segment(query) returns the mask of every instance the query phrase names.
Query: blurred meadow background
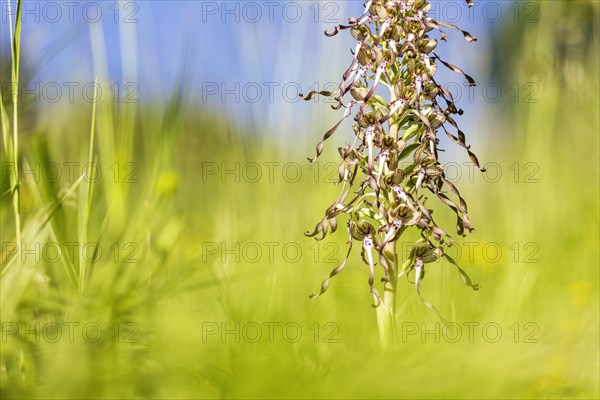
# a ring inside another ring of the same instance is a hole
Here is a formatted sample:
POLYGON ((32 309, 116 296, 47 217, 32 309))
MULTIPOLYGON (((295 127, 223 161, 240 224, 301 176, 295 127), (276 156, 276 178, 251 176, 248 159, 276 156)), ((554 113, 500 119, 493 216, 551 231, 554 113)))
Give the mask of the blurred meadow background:
MULTIPOLYGON (((480 86, 469 90, 459 75, 439 72, 465 112, 460 121, 487 172, 476 172, 463 152, 443 140, 448 177, 460 188, 468 203, 477 232, 457 241, 454 257, 482 288, 476 293, 463 286, 451 266, 439 261, 428 269, 422 292, 452 324, 444 325, 421 301, 406 280, 399 285, 396 346, 382 352, 367 282, 368 272, 355 253, 325 295, 314 301, 308 298, 346 254, 343 231, 320 242, 303 237, 337 196, 337 148, 353 138, 349 123, 327 144, 323 159, 313 166, 306 160, 325 131, 340 117, 325 100, 299 101, 298 93, 331 88, 351 61, 349 33, 325 39, 323 31, 362 13, 361 1, 236 2, 178 1, 23 2, 18 115, 22 252, 17 252, 11 185, 11 163, 1 145, 1 311, 0 390, 2 398, 437 398, 497 399, 548 398, 599 398, 599 24, 598 1, 485 1, 468 10, 462 1, 433 1, 433 16, 457 24, 479 38, 470 45, 453 33, 441 54, 476 78, 480 86)), ((13 113, 9 22, 15 10, 2 1, 0 40, 2 100, 10 127, 13 113)), ((453 227, 452 216, 440 208, 438 217, 445 227, 453 227)))

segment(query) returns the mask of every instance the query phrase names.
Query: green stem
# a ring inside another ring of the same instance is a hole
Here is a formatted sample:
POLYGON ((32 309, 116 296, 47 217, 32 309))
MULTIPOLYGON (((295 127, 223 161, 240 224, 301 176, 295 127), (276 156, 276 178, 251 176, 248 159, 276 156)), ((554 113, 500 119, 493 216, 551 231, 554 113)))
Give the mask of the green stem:
POLYGON ((18 156, 18 128, 17 105, 16 98, 13 104, 13 128, 14 126, 13 135, 13 159, 11 160, 14 166, 14 170, 15 178, 13 182, 13 195, 12 202, 15 218, 16 239, 17 243, 17 248, 20 249, 22 244, 21 233, 20 203, 20 190, 18 156))
MULTIPOLYGON (((398 272, 398 259, 396 251, 396 242, 386 244, 384 251, 384 255, 390 269, 389 274, 389 281, 384 283, 383 301, 376 309, 380 340, 382 348, 388 348, 393 345, 395 333, 395 312, 398 272)), ((393 118, 389 120, 389 136, 398 142, 399 134, 399 127, 397 122, 393 118)), ((390 87, 390 98, 391 102, 396 100, 394 89, 390 87)), ((391 168, 397 168, 397 160, 392 160, 391 168)))
POLYGON ((21 232, 20 203, 20 189, 19 174, 18 153, 19 149, 18 140, 18 105, 20 50, 21 24, 21 11, 22 1, 19 0, 17 4, 14 32, 13 35, 12 22, 10 24, 10 32, 12 48, 12 82, 14 86, 12 97, 13 107, 13 144, 12 161, 14 168, 15 178, 13 182, 12 200, 15 217, 15 224, 17 247, 20 252, 22 239, 21 232))
POLYGON ((389 254, 393 257, 385 257, 390 269, 389 274, 389 281, 385 282, 384 286, 383 301, 376 309, 377 319, 381 345, 383 349, 388 348, 394 344, 395 340, 395 311, 397 287, 397 281, 398 261, 395 243, 388 243, 384 250, 384 254, 389 254))
MULTIPOLYGON (((90 167, 89 172, 86 195, 86 204, 84 205, 82 229, 82 237, 81 242, 82 250, 87 243, 92 204, 93 188, 93 178, 96 173, 96 166, 94 162, 94 149, 95 135, 96 113, 98 98, 97 92, 98 84, 98 80, 96 77, 95 81, 91 124, 90 133, 90 138, 88 154, 88 164, 90 167)), ((79 287, 81 292, 83 292, 85 287, 87 270, 87 261, 84 256, 82 251, 80 255, 80 278, 79 287)))

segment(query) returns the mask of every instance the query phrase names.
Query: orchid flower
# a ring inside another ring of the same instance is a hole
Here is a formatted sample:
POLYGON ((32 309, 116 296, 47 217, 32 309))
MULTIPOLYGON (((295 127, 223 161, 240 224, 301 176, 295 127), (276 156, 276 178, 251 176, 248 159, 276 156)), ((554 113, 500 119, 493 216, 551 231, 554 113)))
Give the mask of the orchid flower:
MULTIPOLYGON (((348 19, 348 24, 336 26, 327 36, 334 36, 347 29, 356 41, 351 52, 352 57, 336 92, 311 92, 302 98, 309 100, 316 95, 329 96, 337 101, 336 109, 345 108, 344 114, 337 124, 325 134, 317 146, 317 156, 310 159, 313 163, 322 153, 326 142, 357 107, 353 123, 354 140, 339 150, 342 160, 338 167, 339 181, 343 183, 340 196, 326 211, 324 217, 308 235, 320 240, 337 228, 337 219, 345 213, 348 217, 349 249, 354 239, 362 242, 362 259, 369 269, 369 289, 375 300, 377 308, 393 309, 397 277, 415 270, 414 285, 422 301, 430 308, 436 309, 421 297, 426 262, 442 258, 456 266, 464 283, 476 289, 464 272, 446 253, 446 247, 453 243, 452 237, 436 223, 427 202, 430 194, 457 215, 457 234, 473 231, 468 215, 466 203, 455 186, 445 178, 443 167, 438 158, 438 131, 442 131, 454 142, 466 150, 471 161, 479 168, 479 161, 466 143, 464 134, 452 115, 464 113, 456 105, 451 93, 435 79, 438 64, 460 74, 473 86, 476 82, 461 69, 441 59, 435 51, 438 46, 438 38, 444 43, 448 38, 444 28, 460 31, 468 42, 476 41, 474 37, 454 25, 433 19, 430 14, 431 4, 425 0, 368 0, 360 17, 348 19), (401 256, 395 248, 402 235, 409 230, 419 231, 420 239, 415 242, 411 254, 400 271, 398 261, 401 256), (375 287, 376 275, 383 273, 383 300, 375 287), (378 250, 379 262, 375 263, 373 249, 378 250), (359 185, 353 196, 349 195, 355 183, 359 185), (350 103, 343 99, 348 93, 353 97, 350 103), (389 89, 389 97, 379 93, 389 89)), ((346 259, 323 281, 319 295, 327 290, 331 278, 339 273, 348 261, 349 251, 346 259)))

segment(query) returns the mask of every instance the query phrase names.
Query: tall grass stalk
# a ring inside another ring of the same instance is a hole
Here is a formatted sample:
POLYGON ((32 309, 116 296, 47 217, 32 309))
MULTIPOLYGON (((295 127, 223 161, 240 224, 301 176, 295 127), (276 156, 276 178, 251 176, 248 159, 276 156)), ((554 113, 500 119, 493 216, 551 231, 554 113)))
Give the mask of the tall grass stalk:
MULTIPOLYGON (((89 175, 87 181, 86 195, 83 212, 81 231, 81 247, 87 245, 90 218, 92 205, 93 193, 93 178, 96 174, 96 164, 94 160, 95 123, 96 119, 96 111, 98 100, 98 78, 95 79, 93 102, 90 132, 90 138, 88 156, 89 175)), ((80 264, 79 287, 80 291, 84 291, 86 277, 87 261, 82 250, 80 253, 80 264)))
MULTIPOLYGON (((9 22, 12 62, 11 66, 12 82, 13 125, 12 146, 7 146, 9 140, 4 139, 5 147, 7 154, 7 159, 13 164, 13 169, 9 179, 11 187, 13 211, 14 211, 16 239, 18 249, 21 249, 21 224, 19 186, 19 169, 18 158, 19 146, 18 123, 18 115, 19 69, 21 26, 22 25, 21 16, 22 0, 17 1, 17 6, 15 24, 13 33, 12 15, 13 5, 7 0, 7 5, 11 18, 9 22)), ((3 136, 8 134, 8 130, 3 125, 3 136)))

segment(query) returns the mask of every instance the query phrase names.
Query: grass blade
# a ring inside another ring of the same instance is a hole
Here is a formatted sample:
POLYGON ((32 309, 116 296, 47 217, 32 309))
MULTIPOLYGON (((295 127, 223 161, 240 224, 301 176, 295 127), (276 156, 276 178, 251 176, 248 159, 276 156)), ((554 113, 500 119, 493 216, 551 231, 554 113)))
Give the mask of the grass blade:
MULTIPOLYGON (((88 164, 89 168, 87 172, 91 175, 87 177, 87 185, 85 201, 83 213, 81 244, 82 247, 87 244, 88 236, 89 224, 91 212, 93 196, 93 177, 95 176, 96 168, 94 157, 95 126, 96 124, 96 112, 98 100, 97 94, 98 82, 97 77, 95 80, 93 101, 92 116, 90 131, 90 137, 88 157, 88 164)), ((80 258, 80 278, 79 285, 80 291, 84 291, 87 268, 87 262, 83 255, 83 251, 81 251, 80 258)))

